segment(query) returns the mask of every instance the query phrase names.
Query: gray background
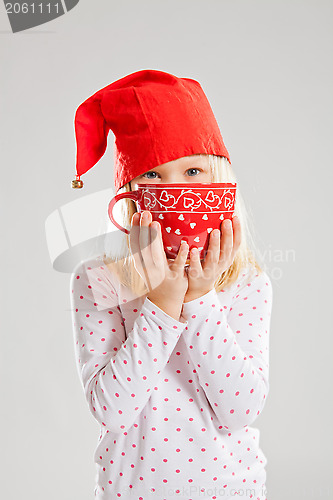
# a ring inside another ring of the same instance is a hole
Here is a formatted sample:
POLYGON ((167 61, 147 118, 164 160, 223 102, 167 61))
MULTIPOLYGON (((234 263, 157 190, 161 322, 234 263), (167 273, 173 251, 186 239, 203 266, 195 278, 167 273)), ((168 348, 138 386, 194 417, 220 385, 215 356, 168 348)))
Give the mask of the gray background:
POLYGON ((255 227, 255 238, 262 257, 261 261, 272 280, 274 292, 270 352, 270 391, 264 411, 253 425, 261 430, 261 447, 268 459, 267 472, 268 500, 332 499, 332 312, 331 217, 333 83, 332 32, 332 1, 256 0, 82 1, 68 14, 35 29, 12 35, 3 4, 0 4, 1 86, 1 207, 2 228, 1 261, 1 326, 1 449, 2 461, 1 497, 10 500, 92 500, 95 476, 93 454, 100 429, 88 410, 75 368, 69 297, 69 274, 54 271, 48 254, 44 224, 49 214, 65 203, 112 186, 112 145, 99 164, 84 176, 85 188, 81 192, 70 188, 75 171, 74 112, 78 105, 94 92, 122 76, 141 69, 158 69, 200 81, 213 107, 255 227))

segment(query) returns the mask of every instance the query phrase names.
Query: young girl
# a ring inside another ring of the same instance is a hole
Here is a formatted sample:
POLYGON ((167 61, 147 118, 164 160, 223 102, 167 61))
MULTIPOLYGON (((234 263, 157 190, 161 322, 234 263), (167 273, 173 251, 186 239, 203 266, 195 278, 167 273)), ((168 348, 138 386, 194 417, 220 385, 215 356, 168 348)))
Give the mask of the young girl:
MULTIPOLYGON (((244 498, 266 500, 266 458, 259 446, 259 431, 250 426, 263 409, 268 392, 269 331, 272 302, 272 287, 269 277, 258 265, 248 245, 249 234, 243 202, 237 185, 235 213, 231 224, 223 220, 220 230, 211 231, 207 255, 201 261, 195 251, 182 244, 175 260, 166 259, 159 224, 153 221, 149 212, 137 213, 134 201, 124 200, 123 224, 131 227, 126 250, 117 258, 106 254, 78 264, 71 278, 71 299, 77 368, 90 411, 100 425, 100 435, 95 453, 96 473, 95 495, 98 500, 129 499, 187 500, 244 498)), ((229 157, 207 99, 198 82, 151 70, 135 72, 97 92, 78 108, 75 121, 78 150, 77 177, 72 187, 82 187, 80 176, 93 166, 104 153, 109 129, 115 133, 115 186, 117 192, 135 190, 137 183, 236 182, 229 157)))

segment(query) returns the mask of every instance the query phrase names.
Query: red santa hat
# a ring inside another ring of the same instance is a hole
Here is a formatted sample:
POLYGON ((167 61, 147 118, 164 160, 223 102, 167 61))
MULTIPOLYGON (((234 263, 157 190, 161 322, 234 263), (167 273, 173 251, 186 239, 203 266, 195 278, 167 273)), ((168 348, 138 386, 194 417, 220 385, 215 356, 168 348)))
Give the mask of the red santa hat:
POLYGON ((164 163, 186 156, 201 154, 209 154, 226 157, 231 164, 229 154, 224 144, 219 128, 208 100, 199 83, 193 79, 181 78, 158 70, 141 70, 118 80, 95 93, 79 106, 75 115, 75 130, 77 147, 76 178, 72 183, 73 188, 83 188, 83 183, 80 177, 95 165, 104 154, 107 146, 107 136, 111 129, 115 137, 114 158, 114 181, 116 192, 132 179, 164 163))

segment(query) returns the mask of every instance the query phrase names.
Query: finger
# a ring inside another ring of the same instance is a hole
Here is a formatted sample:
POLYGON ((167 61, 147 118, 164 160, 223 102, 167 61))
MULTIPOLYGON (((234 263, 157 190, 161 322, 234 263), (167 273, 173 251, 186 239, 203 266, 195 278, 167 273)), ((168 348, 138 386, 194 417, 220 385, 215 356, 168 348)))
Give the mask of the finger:
POLYGON ((147 272, 146 265, 142 255, 139 241, 141 228, 140 229, 140 224, 141 214, 137 213, 132 216, 132 226, 130 230, 130 246, 131 252, 133 256, 134 264, 136 269, 147 285, 150 291, 152 287, 150 281, 149 276, 147 272))
POLYGON ((218 264, 220 253, 220 231, 217 229, 215 229, 210 233, 209 238, 209 244, 206 256, 204 262, 203 266, 203 270, 204 272, 207 267, 218 264))
POLYGON ((184 240, 182 240, 176 257, 172 262, 170 266, 171 269, 177 271, 183 271, 187 258, 189 248, 188 243, 184 240))
POLYGON ((222 261, 226 263, 230 258, 233 246, 233 233, 231 220, 227 219, 223 221, 222 226, 222 231, 221 242, 219 262, 221 263, 222 261))
POLYGON ((151 221, 151 215, 149 211, 145 211, 141 213, 140 226, 140 231, 139 240, 140 250, 146 266, 153 266, 154 264, 152 259, 150 243, 151 243, 150 238, 150 228, 149 228, 151 221))
POLYGON ((140 229, 140 213, 135 213, 132 218, 130 231, 129 238, 130 250, 134 258, 135 259, 140 253, 139 239, 140 229))
POLYGON ((240 247, 242 239, 242 234, 240 221, 238 216, 234 216, 232 219, 233 229, 233 247, 231 256, 232 260, 233 260, 237 252, 240 247))
MULTIPOLYGON (((138 228, 138 234, 134 236, 134 241, 137 242, 138 250, 134 258, 140 274, 144 279, 149 291, 153 289, 148 270, 152 268, 153 264, 150 251, 150 231, 149 227, 151 220, 151 214, 146 211, 138 215, 140 216, 136 219, 135 217, 134 222, 138 223, 137 230, 138 228)), ((135 226, 134 230, 137 228, 135 226)))
POLYGON ((188 276, 192 278, 197 278, 202 275, 202 269, 199 250, 195 247, 191 249, 190 256, 190 265, 188 271, 188 276))
POLYGON ((164 267, 168 265, 162 239, 161 227, 158 221, 153 221, 150 226, 151 230, 151 248, 152 258, 154 262, 155 266, 159 267, 160 266, 164 267))

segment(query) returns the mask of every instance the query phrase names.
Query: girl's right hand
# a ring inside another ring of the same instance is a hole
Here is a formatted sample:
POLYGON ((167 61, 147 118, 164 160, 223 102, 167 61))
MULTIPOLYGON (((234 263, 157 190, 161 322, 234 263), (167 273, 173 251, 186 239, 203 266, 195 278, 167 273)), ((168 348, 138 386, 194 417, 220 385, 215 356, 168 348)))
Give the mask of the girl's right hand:
POLYGON ((184 268, 189 250, 187 242, 182 242, 176 258, 172 261, 168 261, 164 250, 160 225, 157 221, 152 222, 152 217, 149 211, 145 211, 141 213, 135 213, 132 218, 132 226, 130 230, 130 247, 134 260, 135 268, 144 281, 149 291, 148 296, 149 300, 154 303, 168 314, 178 320, 180 316, 184 297, 188 287, 188 278, 184 268))

